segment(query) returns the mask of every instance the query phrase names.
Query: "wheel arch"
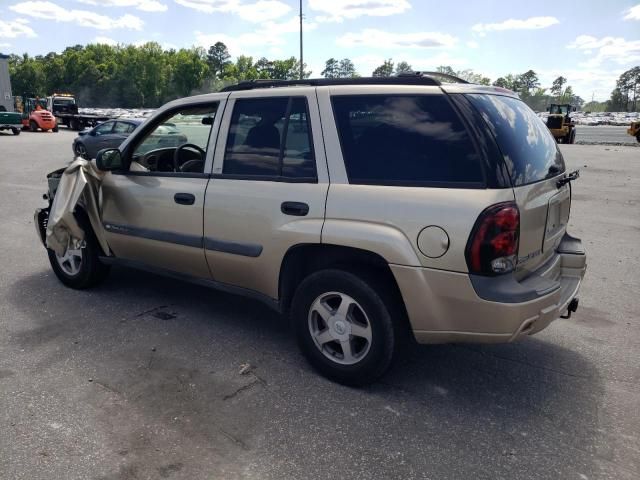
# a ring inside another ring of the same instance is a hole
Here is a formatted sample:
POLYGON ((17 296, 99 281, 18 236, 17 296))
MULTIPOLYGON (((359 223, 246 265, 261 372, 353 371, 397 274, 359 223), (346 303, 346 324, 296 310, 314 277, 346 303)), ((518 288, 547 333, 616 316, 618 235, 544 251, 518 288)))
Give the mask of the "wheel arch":
POLYGON ((380 294, 393 300, 401 310, 402 315, 406 318, 406 311, 399 287, 387 261, 380 255, 369 250, 333 244, 298 244, 289 248, 284 257, 281 264, 279 279, 279 298, 280 308, 284 313, 288 313, 297 286, 309 275, 314 272, 325 269, 341 269, 364 277, 373 283, 373 287, 386 286, 380 294))

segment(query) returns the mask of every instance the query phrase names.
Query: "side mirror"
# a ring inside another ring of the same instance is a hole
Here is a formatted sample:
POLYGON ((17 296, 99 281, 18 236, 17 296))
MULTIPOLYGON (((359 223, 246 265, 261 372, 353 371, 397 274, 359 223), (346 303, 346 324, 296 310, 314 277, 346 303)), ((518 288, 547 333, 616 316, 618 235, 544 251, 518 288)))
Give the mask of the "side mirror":
POLYGON ((123 167, 121 152, 117 149, 102 149, 97 153, 96 160, 96 165, 99 170, 104 171, 108 171, 121 170, 123 167))
POLYGON ((212 125, 213 123, 214 118, 212 117, 203 117, 201 123, 204 125, 212 125))

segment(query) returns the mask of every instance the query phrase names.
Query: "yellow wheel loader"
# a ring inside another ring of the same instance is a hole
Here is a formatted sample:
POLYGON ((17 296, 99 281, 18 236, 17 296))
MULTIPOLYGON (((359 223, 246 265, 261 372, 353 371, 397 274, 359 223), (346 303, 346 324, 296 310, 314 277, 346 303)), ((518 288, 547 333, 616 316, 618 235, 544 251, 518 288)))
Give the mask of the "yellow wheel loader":
POLYGON ((547 126, 558 143, 575 143, 576 132, 575 124, 571 119, 569 114, 577 109, 569 104, 551 104, 549 108, 549 115, 547 118, 547 126))

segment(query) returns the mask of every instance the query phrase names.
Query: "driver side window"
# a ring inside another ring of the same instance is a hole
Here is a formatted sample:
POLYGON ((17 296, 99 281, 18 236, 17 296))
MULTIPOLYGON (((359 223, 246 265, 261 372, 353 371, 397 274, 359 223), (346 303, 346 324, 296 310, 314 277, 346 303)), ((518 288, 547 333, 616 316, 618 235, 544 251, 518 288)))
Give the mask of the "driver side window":
POLYGON ((191 106, 172 111, 165 116, 156 120, 155 124, 143 137, 134 148, 132 153, 130 171, 173 173, 204 173, 204 168, 207 148, 218 105, 214 104, 191 106))

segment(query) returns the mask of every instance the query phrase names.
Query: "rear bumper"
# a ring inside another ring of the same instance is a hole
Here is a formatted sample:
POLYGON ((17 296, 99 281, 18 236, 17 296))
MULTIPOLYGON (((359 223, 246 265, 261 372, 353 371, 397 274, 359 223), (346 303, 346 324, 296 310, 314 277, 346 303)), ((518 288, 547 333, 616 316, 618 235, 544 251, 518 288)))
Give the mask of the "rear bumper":
POLYGON ((390 266, 401 291, 416 340, 420 343, 475 342, 484 343, 497 343, 510 342, 538 332, 545 328, 554 320, 566 312, 571 301, 577 296, 586 268, 586 255, 579 240, 566 235, 559 247, 556 255, 534 274, 519 282, 514 276, 479 278, 467 274, 415 267, 390 266))

